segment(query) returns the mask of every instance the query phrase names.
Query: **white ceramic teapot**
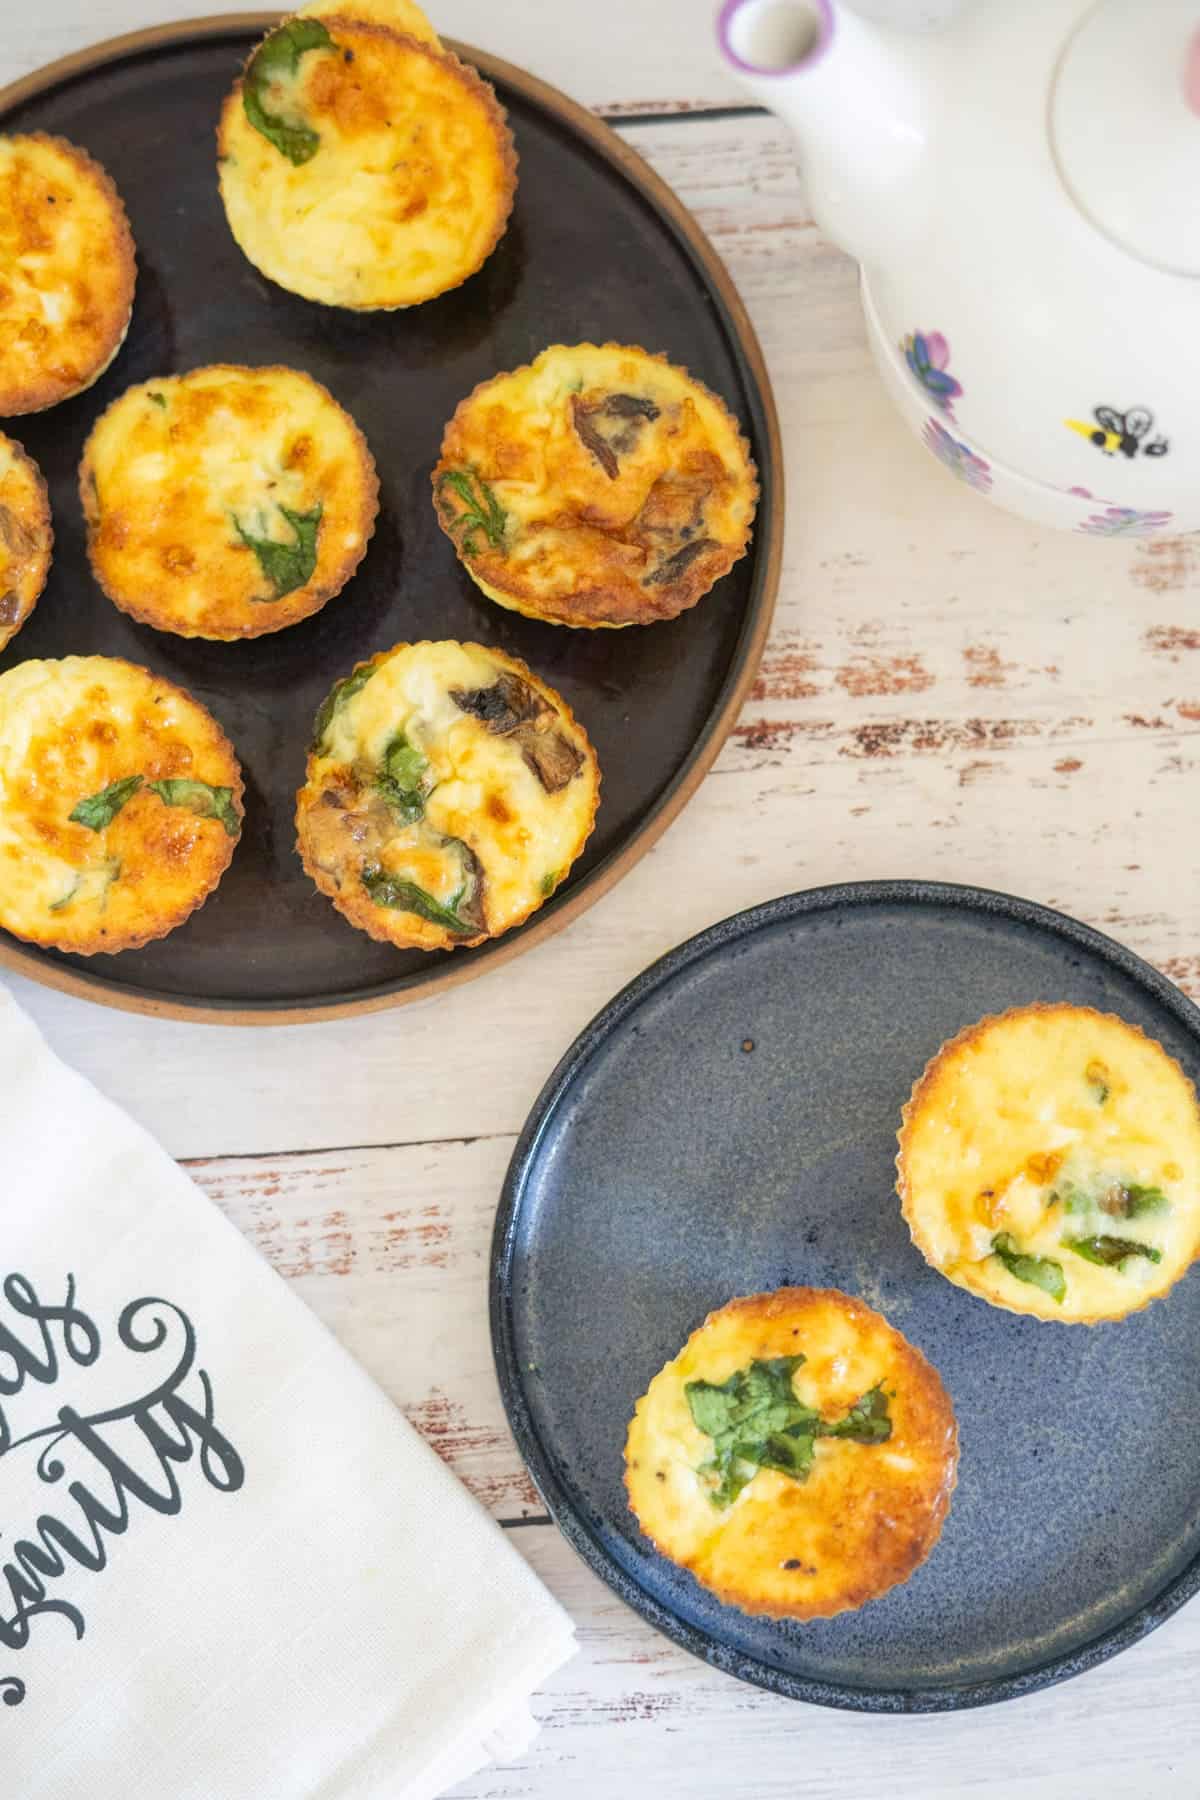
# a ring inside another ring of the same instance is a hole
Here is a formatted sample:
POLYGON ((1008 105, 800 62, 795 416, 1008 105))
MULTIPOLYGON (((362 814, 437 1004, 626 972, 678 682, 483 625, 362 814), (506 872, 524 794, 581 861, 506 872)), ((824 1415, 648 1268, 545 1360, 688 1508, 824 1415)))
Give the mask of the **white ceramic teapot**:
POLYGON ((885 383, 907 420, 933 453, 972 489, 1039 522, 1101 536, 1200 531, 1200 0, 981 0, 939 33, 906 33, 868 23, 834 0, 726 0, 718 19, 718 38, 729 62, 757 99, 782 115, 798 135, 815 219, 829 237, 859 260, 869 338, 885 383))

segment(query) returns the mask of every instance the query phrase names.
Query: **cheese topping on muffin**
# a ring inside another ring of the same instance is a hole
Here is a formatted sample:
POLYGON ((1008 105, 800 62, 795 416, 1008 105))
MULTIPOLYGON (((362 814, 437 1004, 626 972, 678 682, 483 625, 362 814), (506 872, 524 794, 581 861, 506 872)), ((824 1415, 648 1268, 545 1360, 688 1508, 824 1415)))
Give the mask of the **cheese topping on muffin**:
POLYGON ((638 1401, 625 1449, 626 1488, 642 1529, 657 1547, 725 1601, 747 1612, 799 1618, 827 1617, 858 1607, 907 1579, 929 1553, 940 1532, 956 1479, 957 1431, 950 1403, 938 1375, 924 1357, 868 1305, 835 1290, 789 1288, 732 1301, 709 1316, 638 1401))
POLYGON ((438 517, 477 585, 498 603, 535 617, 575 626, 623 626, 670 618, 694 604, 746 551, 757 498, 756 473, 737 423, 720 400, 681 369, 635 346, 552 346, 526 367, 484 382, 460 405, 447 428, 433 482, 438 517))
POLYGON ((1020 1009, 983 1021, 943 1047, 915 1088, 900 1136, 899 1189, 914 1241, 929 1261, 956 1283, 1009 1310, 1075 1323, 1120 1317, 1162 1293, 1182 1275, 1200 1250, 1200 1110, 1192 1084, 1162 1047, 1119 1018, 1064 1004, 1020 1009))
POLYGON ((482 265, 506 227, 517 177, 512 140, 492 90, 470 69, 435 44, 363 20, 336 15, 286 20, 257 50, 223 109, 219 133, 220 189, 233 235, 251 262, 278 284, 309 299, 348 308, 389 309, 418 304, 458 285, 482 265))
POLYGON ((278 630, 320 609, 349 579, 365 552, 376 519, 378 486, 373 460, 358 427, 327 390, 305 373, 281 367, 255 369, 218 365, 142 383, 123 394, 98 421, 85 447, 79 480, 93 568, 106 593, 121 608, 147 624, 183 635, 232 640, 278 630))
POLYGON ((91 385, 112 361, 126 333, 131 313, 135 276, 134 246, 123 205, 107 173, 84 152, 61 138, 35 135, 0 137, 0 417, 45 410, 91 385))
POLYGON ((559 696, 516 659, 478 645, 443 642, 399 646, 360 666, 332 690, 318 716, 305 786, 298 797, 298 845, 307 871, 350 921, 380 939, 425 949, 452 948, 499 935, 527 917, 554 892, 590 834, 598 800, 599 772, 588 738, 559 696))
POLYGON ((44 587, 48 572, 53 538, 47 487, 35 463, 29 458, 19 444, 0 433, 0 652, 6 647, 32 611, 44 587))
POLYGON ((121 950, 164 935, 184 920, 212 891, 228 863, 241 828, 242 775, 230 744, 210 714, 174 684, 120 659, 72 656, 59 661, 28 660, 0 676, 0 926, 27 940, 82 954, 121 950))

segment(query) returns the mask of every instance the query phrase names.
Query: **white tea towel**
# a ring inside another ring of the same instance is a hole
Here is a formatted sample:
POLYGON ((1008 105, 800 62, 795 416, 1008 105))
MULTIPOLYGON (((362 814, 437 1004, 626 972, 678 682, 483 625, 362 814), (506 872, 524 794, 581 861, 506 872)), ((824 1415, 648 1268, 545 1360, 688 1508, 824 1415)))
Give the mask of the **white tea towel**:
MULTIPOLYGON (((571 1623, 496 1528, 376 1386, 143 1130, 56 1059, 14 1000, 0 989, 0 1698, 0 1791, 16 1800, 426 1800, 495 1757, 517 1753, 532 1734, 528 1695, 573 1652, 571 1623)), ((395 1356, 405 1356, 405 1323, 397 1319, 395 1356)))

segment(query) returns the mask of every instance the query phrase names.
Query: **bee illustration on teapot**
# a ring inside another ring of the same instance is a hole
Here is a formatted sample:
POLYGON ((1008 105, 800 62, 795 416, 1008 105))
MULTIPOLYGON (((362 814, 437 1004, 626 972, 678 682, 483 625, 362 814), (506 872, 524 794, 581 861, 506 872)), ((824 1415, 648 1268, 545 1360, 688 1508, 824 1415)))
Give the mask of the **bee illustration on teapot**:
POLYGON ((1153 413, 1145 407, 1134 407, 1123 413, 1107 405, 1095 407, 1093 414, 1095 424, 1072 419, 1064 421, 1065 425, 1098 447, 1107 457, 1119 453, 1129 459, 1135 458, 1139 453, 1154 457, 1166 456, 1169 448, 1168 440, 1160 435, 1147 439, 1154 423, 1153 413))

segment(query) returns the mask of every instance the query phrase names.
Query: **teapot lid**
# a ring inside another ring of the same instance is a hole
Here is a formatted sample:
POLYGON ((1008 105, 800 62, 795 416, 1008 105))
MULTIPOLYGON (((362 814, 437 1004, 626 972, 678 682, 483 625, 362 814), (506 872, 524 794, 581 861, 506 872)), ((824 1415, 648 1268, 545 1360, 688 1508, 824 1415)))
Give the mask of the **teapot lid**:
POLYGON ((1050 112, 1052 143, 1061 178, 1077 205, 1096 226, 1131 255, 1171 273, 1200 277, 1200 3, 1190 0, 1103 0, 1089 11, 1065 48, 1055 79, 1050 112))

